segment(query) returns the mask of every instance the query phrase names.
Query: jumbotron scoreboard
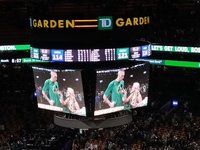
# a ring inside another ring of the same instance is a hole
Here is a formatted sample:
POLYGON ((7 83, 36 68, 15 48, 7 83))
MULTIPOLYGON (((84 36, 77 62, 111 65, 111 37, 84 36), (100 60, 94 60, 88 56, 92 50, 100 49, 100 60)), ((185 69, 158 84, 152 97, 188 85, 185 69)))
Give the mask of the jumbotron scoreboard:
POLYGON ((147 57, 151 55, 151 52, 150 45, 145 45, 141 46, 128 47, 118 48, 108 48, 80 49, 54 49, 36 48, 32 47, 31 50, 31 58, 47 61, 54 62, 94 62, 105 61, 109 61, 126 60, 139 58, 143 57, 147 57))

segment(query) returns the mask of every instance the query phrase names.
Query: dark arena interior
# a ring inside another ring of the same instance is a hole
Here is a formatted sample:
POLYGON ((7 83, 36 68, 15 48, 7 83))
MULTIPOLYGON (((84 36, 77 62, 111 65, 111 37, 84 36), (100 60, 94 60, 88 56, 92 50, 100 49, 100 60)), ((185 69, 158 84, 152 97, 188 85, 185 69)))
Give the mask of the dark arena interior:
POLYGON ((0 150, 137 150, 200 150, 200 44, 200 0, 194 0, 74 0, 0 0, 0 150))

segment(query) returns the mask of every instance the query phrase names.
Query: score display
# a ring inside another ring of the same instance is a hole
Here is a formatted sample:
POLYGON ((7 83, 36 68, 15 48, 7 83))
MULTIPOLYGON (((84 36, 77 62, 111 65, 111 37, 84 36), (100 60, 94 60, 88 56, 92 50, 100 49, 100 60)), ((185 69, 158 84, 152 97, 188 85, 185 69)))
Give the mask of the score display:
MULTIPOLYGON (((74 62, 72 61, 79 62, 88 62, 92 61, 90 62, 106 61, 111 61, 116 60, 115 51, 115 49, 79 49, 75 50, 69 50, 71 51, 73 55, 70 55, 70 58, 69 57, 69 55, 66 56, 68 57, 65 57, 66 62, 70 61, 74 62), (70 59, 71 58, 72 58, 74 59, 70 59)), ((66 51, 68 51, 67 49, 66 51)))
POLYGON ((143 46, 132 47, 120 48, 111 48, 97 49, 99 48, 91 49, 46 49, 40 48, 42 49, 31 47, 31 58, 47 61, 57 62, 55 61, 62 62, 90 62, 107 61, 126 60, 144 57, 150 56, 151 52, 150 47, 150 45, 147 45, 143 46))

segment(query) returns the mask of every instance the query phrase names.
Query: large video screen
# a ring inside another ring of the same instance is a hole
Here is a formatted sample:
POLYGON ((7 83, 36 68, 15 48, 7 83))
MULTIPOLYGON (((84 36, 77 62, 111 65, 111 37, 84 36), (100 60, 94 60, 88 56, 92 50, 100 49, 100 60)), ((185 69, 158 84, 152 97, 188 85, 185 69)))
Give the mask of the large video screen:
POLYGON ((37 103, 39 108, 62 112, 67 113, 74 114, 82 116, 86 116, 86 111, 84 98, 82 82, 81 74, 81 70, 68 70, 70 69, 64 70, 56 69, 42 68, 33 66, 32 69, 33 69, 35 85, 35 90, 36 88, 35 94, 37 98, 37 103))
POLYGON ((97 74, 96 87, 95 106, 95 110, 94 115, 96 116, 119 111, 133 109, 139 107, 147 106, 148 100, 149 75, 149 63, 139 63, 139 64, 124 68, 106 69, 97 70, 96 72, 97 74))
POLYGON ((56 62, 92 62, 107 61, 111 61, 124 60, 133 59, 150 56, 151 54, 150 45, 142 45, 144 46, 131 47, 117 48, 111 47, 113 48, 103 48, 83 49, 53 49, 37 48, 31 47, 30 54, 31 54, 31 58, 37 59, 45 61, 56 62))

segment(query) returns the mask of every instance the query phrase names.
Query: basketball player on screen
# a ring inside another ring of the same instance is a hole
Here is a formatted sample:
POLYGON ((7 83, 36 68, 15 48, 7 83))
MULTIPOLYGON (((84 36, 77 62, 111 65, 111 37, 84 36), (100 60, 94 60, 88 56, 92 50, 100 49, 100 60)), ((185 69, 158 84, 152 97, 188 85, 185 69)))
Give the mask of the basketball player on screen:
POLYGON ((142 103, 142 97, 140 91, 140 86, 139 82, 134 82, 131 89, 130 94, 127 98, 127 92, 128 91, 124 90, 124 94, 123 101, 124 103, 128 103, 128 101, 132 108, 138 107, 137 106, 141 101, 142 103))
POLYGON ((75 94, 74 89, 73 89, 69 87, 67 89, 66 95, 66 99, 65 100, 61 100, 61 102, 64 106, 68 106, 67 107, 71 113, 75 113, 80 110, 80 107, 75 97, 75 94))
POLYGON ((59 88, 57 80, 57 73, 55 71, 51 71, 50 74, 51 75, 50 79, 45 80, 42 90, 43 97, 47 100, 50 105, 58 106, 58 107, 62 106, 60 104, 60 98, 62 97, 62 93, 59 90, 59 88))
POLYGON ((109 83, 107 88, 104 93, 103 98, 103 102, 109 105, 110 108, 119 106, 123 106, 123 100, 122 102, 123 97, 124 85, 124 80, 123 80, 125 75, 125 71, 123 70, 119 70, 117 74, 117 78, 109 83), (108 98, 111 94, 111 100, 108 99, 110 98, 108 98))

